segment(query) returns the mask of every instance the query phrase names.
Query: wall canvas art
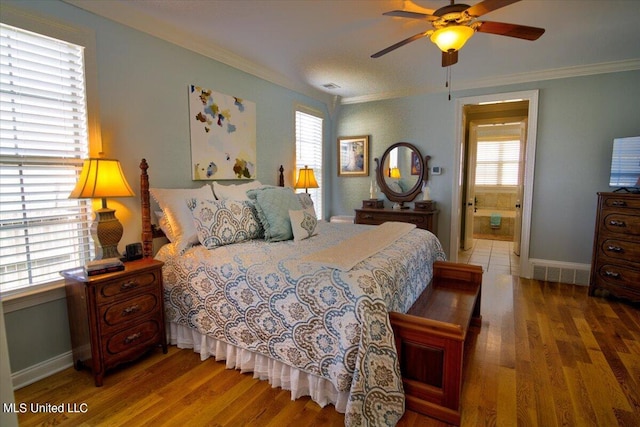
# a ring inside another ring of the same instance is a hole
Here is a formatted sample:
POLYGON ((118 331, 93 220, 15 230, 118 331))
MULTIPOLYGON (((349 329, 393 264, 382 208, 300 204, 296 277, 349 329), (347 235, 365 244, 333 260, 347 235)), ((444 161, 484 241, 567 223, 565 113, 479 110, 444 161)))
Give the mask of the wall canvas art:
POLYGON ((255 103, 236 97, 222 94, 209 89, 194 85, 189 85, 189 104, 192 166, 193 180, 255 179, 257 158, 256 149, 256 108, 255 103))

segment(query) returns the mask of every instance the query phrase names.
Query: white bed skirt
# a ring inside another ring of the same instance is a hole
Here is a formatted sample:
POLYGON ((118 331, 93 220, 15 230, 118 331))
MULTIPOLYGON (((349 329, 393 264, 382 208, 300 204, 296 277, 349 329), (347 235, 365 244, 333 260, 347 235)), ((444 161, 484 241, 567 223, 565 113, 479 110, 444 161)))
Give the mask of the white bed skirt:
POLYGON ((168 326, 168 341, 179 348, 192 349, 201 356, 203 361, 212 356, 218 361, 226 361, 226 369, 239 369, 242 373, 253 372, 253 377, 262 380, 268 380, 272 387, 278 387, 291 391, 292 400, 305 396, 308 396, 322 407, 332 403, 338 412, 345 413, 349 392, 339 392, 331 382, 326 379, 307 373, 265 356, 234 346, 199 333, 185 326, 170 322, 168 326))

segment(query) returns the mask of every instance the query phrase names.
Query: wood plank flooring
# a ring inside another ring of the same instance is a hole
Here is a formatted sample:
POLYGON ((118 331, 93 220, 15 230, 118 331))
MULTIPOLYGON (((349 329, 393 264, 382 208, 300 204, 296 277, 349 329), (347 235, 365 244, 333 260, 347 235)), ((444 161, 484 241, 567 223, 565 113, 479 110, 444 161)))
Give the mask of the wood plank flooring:
MULTIPOLYGON (((640 426, 640 309, 638 305, 612 300, 588 297, 586 287, 521 279, 506 275, 484 273, 482 301, 482 328, 473 328, 467 347, 462 403, 462 426, 640 426)), ((198 354, 171 347, 166 356, 158 349, 137 362, 109 372, 101 388, 94 387, 91 375, 86 371, 78 372, 71 368, 16 391, 16 402, 28 405, 32 403, 75 404, 78 411, 74 413, 20 413, 20 426, 93 426, 179 425, 200 426, 341 426, 345 418, 330 406, 323 409, 307 398, 291 401, 289 393, 234 370, 226 370, 223 363, 210 359, 201 363, 198 354)), ((445 424, 408 410, 398 425, 405 427, 441 427, 445 424)))

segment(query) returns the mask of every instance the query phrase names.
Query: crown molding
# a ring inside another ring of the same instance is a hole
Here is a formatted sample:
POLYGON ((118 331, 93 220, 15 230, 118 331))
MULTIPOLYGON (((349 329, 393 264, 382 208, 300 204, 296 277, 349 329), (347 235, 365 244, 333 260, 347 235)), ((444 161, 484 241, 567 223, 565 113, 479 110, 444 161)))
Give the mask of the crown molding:
POLYGON ((94 14, 132 28, 220 62, 264 80, 311 97, 328 105, 332 103, 333 95, 321 91, 311 86, 293 81, 279 73, 253 62, 209 41, 202 43, 192 34, 165 22, 149 16, 128 5, 124 2, 107 2, 79 0, 62 0, 64 2, 94 14))
MULTIPOLYGON (((626 60, 577 66, 500 76, 493 76, 488 78, 462 81, 457 81, 455 87, 455 91, 489 87, 502 86, 532 82, 610 73, 631 71, 640 69, 640 59, 626 60)), ((409 88, 397 91, 345 98, 341 100, 342 105, 353 104, 384 100, 423 94, 445 92, 446 88, 439 86, 409 88)))

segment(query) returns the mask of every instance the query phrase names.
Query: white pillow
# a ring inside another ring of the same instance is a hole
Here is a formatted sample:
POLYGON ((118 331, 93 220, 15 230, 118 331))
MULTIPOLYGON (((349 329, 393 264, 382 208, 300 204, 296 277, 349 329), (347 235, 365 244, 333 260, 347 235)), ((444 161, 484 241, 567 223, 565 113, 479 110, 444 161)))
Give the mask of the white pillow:
POLYGON ((158 225, 165 236, 172 243, 176 238, 170 226, 169 221, 167 217, 162 210, 160 210, 155 212, 156 216, 158 220, 158 225))
POLYGON ((168 189, 152 188, 149 190, 151 195, 158 204, 164 215, 168 221, 171 232, 175 240, 172 240, 180 253, 189 247, 199 243, 197 234, 190 209, 187 207, 186 199, 192 198, 209 199, 213 197, 213 193, 210 186, 207 184, 202 187, 197 189, 168 189))
POLYGON ((262 186, 259 180, 254 180, 254 181, 241 184, 233 184, 223 185, 217 182, 213 182, 213 191, 216 199, 221 200, 249 200, 245 192, 252 189, 256 189, 262 186))
POLYGON ((308 211, 313 214, 313 216, 317 218, 317 214, 316 214, 314 206, 313 201, 308 193, 295 193, 298 198, 298 199, 302 206, 302 208, 308 211))
POLYGON ((313 207, 300 210, 289 210, 289 214, 294 238, 294 241, 298 241, 307 239, 317 234, 315 231, 317 226, 318 221, 313 207))

